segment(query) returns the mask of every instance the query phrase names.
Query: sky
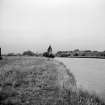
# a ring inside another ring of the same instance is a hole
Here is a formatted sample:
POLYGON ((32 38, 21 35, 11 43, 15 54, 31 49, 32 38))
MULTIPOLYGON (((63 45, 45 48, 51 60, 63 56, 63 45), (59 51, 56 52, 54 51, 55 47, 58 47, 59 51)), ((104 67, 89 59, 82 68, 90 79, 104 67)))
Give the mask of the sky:
POLYGON ((49 45, 52 45, 54 52, 61 50, 72 50, 76 49, 85 50, 105 50, 105 0, 0 0, 0 47, 2 48, 2 52, 5 53, 15 52, 16 53, 22 52, 26 50, 31 50, 35 52, 45 52, 49 45))

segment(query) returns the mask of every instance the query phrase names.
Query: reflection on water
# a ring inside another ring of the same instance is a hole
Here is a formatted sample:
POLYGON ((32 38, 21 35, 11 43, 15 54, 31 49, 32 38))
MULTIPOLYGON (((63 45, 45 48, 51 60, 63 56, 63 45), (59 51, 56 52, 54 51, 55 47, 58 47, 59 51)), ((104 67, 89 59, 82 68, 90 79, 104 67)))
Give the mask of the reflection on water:
POLYGON ((75 76, 75 79, 76 77, 78 87, 81 87, 90 91, 96 92, 98 94, 105 95, 105 59, 99 59, 83 58, 55 58, 58 60, 63 62, 70 70, 75 76))

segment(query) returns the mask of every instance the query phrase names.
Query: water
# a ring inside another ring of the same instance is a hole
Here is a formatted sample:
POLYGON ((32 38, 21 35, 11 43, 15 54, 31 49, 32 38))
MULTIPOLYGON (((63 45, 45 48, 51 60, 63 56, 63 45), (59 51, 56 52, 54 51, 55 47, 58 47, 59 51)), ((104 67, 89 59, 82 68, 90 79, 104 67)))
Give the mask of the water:
POLYGON ((83 58, 55 58, 58 60, 64 63, 70 70, 74 75, 77 81, 77 83, 78 87, 82 87, 84 89, 88 90, 90 92, 94 92, 100 95, 105 96, 105 59, 99 59, 83 58))

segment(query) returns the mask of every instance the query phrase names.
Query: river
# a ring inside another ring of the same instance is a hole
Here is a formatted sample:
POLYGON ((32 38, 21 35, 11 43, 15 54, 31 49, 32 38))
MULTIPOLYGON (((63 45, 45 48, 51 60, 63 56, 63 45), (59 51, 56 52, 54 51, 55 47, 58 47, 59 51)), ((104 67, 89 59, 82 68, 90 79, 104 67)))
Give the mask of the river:
POLYGON ((74 75, 77 81, 77 85, 80 89, 81 88, 88 90, 90 92, 94 92, 102 96, 104 96, 105 99, 105 59, 99 59, 83 58, 55 58, 55 59, 60 61, 64 63, 67 67, 74 75))

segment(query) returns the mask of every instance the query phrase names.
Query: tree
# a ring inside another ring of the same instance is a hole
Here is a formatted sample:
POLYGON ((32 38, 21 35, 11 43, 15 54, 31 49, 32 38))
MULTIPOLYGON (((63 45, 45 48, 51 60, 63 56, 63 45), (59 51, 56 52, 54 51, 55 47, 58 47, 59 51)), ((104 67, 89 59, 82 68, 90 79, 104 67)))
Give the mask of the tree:
POLYGON ((35 53, 29 50, 30 51, 25 51, 24 50, 23 55, 31 56, 34 56, 35 54, 35 53))
POLYGON ((8 53, 7 56, 16 56, 16 54, 14 53, 8 53))

